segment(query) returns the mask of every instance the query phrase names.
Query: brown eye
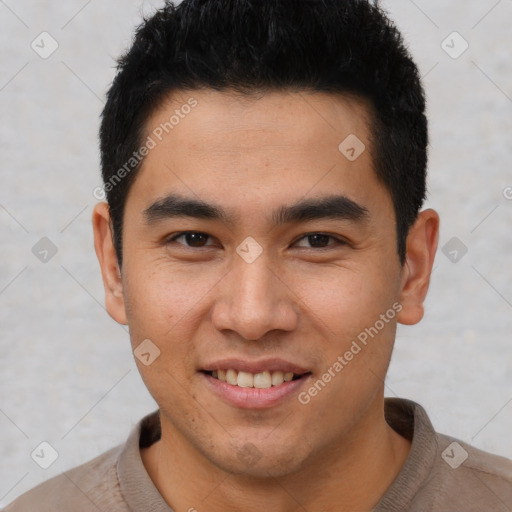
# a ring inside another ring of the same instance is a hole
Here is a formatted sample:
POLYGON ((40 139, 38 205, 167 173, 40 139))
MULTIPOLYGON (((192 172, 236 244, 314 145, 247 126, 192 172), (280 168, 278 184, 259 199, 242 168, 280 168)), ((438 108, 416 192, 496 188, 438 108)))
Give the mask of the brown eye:
POLYGON ((329 245, 329 239, 332 238, 327 235, 317 234, 313 234, 315 235, 310 235, 307 237, 310 244, 314 247, 324 247, 328 245, 329 245))
POLYGON ((207 246, 206 241, 211 237, 205 233, 197 232, 183 232, 185 233, 180 233, 174 236, 168 240, 168 244, 169 243, 176 241, 182 238, 186 241, 184 242, 186 243, 178 242, 180 245, 184 245, 190 247, 203 247, 207 246))
POLYGON ((337 238, 330 235, 319 233, 314 233, 303 236, 299 241, 306 240, 309 245, 299 245, 299 246, 311 248, 325 248, 333 246, 342 245, 345 243, 343 240, 337 238), (329 240, 334 240, 334 243, 329 243, 329 240))

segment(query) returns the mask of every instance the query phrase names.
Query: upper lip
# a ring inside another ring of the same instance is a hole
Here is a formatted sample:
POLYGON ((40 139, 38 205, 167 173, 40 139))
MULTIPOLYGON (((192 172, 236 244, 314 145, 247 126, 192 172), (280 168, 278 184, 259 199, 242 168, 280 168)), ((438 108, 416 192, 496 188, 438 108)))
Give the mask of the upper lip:
POLYGON ((245 359, 230 358, 215 361, 204 365, 202 369, 204 371, 212 371, 233 369, 239 371, 243 371, 255 374, 267 371, 271 372, 273 371, 292 372, 296 374, 302 374, 309 373, 309 370, 294 363, 280 358, 273 358, 257 360, 252 361, 245 359))

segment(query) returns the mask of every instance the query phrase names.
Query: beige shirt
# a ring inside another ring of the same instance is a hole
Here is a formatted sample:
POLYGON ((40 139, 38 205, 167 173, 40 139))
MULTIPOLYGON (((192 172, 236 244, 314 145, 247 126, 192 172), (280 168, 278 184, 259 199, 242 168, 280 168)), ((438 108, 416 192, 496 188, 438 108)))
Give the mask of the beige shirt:
MULTIPOLYGON (((395 430, 412 441, 410 453, 400 473, 375 508, 373 512, 399 512, 403 511, 426 512, 512 512, 512 461, 477 449, 463 442, 435 432, 424 409, 416 403, 404 399, 387 398, 385 404, 386 419, 395 430)), ((6 508, 4 512, 173 512, 159 493, 145 469, 140 455, 139 446, 149 446, 160 437, 159 415, 157 411, 142 419, 133 429, 125 444, 110 450, 90 461, 43 483, 18 498, 6 508)), ((200 511, 208 509, 197 504, 195 508, 200 511)))

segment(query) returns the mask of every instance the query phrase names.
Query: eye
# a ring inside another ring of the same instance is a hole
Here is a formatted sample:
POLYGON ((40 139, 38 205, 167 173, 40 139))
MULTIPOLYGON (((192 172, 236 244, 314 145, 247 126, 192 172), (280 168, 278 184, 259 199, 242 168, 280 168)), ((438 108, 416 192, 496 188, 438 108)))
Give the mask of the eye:
POLYGON ((339 238, 335 237, 331 235, 320 233, 311 233, 300 238, 299 241, 304 240, 311 245, 308 246, 302 245, 302 247, 313 248, 327 248, 333 246, 346 245, 346 242, 339 238), (329 244, 329 239, 334 240, 334 243, 329 244))
POLYGON ((190 247, 207 247, 213 244, 209 244, 204 243, 210 238, 212 238, 207 233, 197 232, 189 231, 191 232, 182 232, 172 236, 166 240, 167 245, 172 242, 176 241, 182 238, 186 243, 178 242, 180 245, 184 245, 190 247))
MULTIPOLYGON (((334 236, 322 233, 311 233, 300 238, 295 244, 295 245, 308 248, 319 249, 329 248, 335 246, 346 245, 345 241, 334 236)), ((166 243, 169 244, 173 242, 176 242, 187 247, 196 248, 209 247, 216 244, 207 244, 208 239, 213 238, 206 233, 200 232, 189 231, 176 234, 167 239, 166 243), (181 238, 183 241, 179 241, 181 238)))

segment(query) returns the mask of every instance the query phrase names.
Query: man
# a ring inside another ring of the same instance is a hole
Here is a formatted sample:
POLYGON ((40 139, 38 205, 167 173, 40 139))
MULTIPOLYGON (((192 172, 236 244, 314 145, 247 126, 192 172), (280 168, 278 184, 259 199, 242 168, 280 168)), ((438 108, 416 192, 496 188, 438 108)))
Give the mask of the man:
POLYGON ((420 210, 424 199, 428 141, 424 95, 417 69, 396 29, 377 5, 355 0, 185 0, 178 6, 168 4, 140 27, 130 50, 120 60, 119 72, 108 94, 100 131, 103 180, 108 203, 97 204, 93 216, 95 244, 105 286, 107 311, 116 321, 129 326, 132 346, 143 380, 160 408, 137 424, 126 443, 33 489, 7 507, 7 511, 271 511, 504 511, 512 509, 512 462, 435 432, 424 409, 411 401, 384 398, 384 381, 393 348, 397 322, 410 325, 420 322, 438 240, 439 219, 435 210, 420 210))

